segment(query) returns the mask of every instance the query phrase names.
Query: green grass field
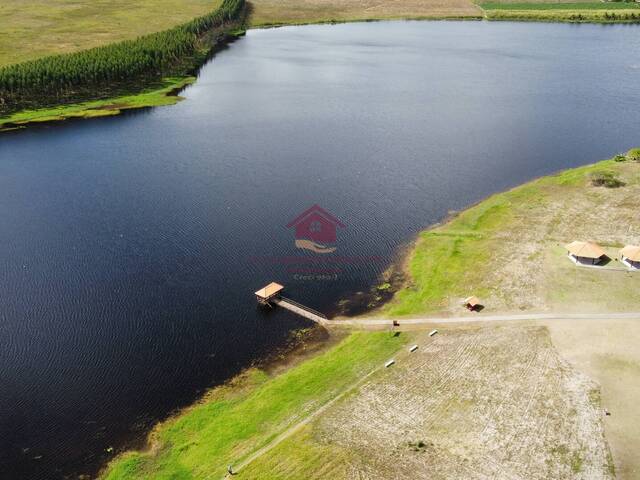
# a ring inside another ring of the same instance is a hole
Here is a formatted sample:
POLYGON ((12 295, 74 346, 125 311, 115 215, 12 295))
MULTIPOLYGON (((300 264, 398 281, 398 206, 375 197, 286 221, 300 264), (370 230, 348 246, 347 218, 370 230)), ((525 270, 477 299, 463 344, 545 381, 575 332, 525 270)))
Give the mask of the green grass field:
POLYGON ((522 21, 559 22, 580 23, 640 23, 640 13, 637 8, 617 9, 608 9, 604 10, 598 9, 534 9, 517 9, 507 10, 503 9, 485 10, 487 20, 522 21))
POLYGON ((625 2, 534 2, 525 3, 515 2, 487 2, 480 5, 485 12, 487 20, 545 21, 554 22, 581 22, 604 23, 634 23, 640 21, 640 4, 625 2))
POLYGON ((237 463, 266 444, 291 425, 298 422, 378 366, 408 341, 408 336, 385 333, 354 333, 335 347, 275 377, 270 377, 263 371, 251 370, 233 384, 213 390, 202 402, 157 427, 151 436, 151 448, 145 452, 129 452, 116 459, 103 474, 103 478, 108 480, 221 478, 226 472, 227 465, 237 463))
POLYGON ((47 55, 71 52, 98 46, 163 30, 174 26, 210 12, 219 6, 221 0, 113 0, 3 0, 0 4, 0 66, 25 61, 47 55))
POLYGON ((485 10, 621 10, 640 9, 640 4, 621 2, 605 2, 575 3, 493 3, 482 3, 480 6, 485 10))
POLYGON ((386 315, 401 316, 441 311, 449 305, 448 297, 465 297, 472 293, 483 298, 488 292, 482 281, 490 264, 491 253, 496 242, 494 238, 497 231, 507 228, 514 220, 513 212, 511 208, 512 201, 539 202, 540 198, 534 192, 525 190, 498 194, 465 211, 444 225, 421 233, 409 262, 410 285, 396 293, 392 302, 386 305, 383 310, 386 315))

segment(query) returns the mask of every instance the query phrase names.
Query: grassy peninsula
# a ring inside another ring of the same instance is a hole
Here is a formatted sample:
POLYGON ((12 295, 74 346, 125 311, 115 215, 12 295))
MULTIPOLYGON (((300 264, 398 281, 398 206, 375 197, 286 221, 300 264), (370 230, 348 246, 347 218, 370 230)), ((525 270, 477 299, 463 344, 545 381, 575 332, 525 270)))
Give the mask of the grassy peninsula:
MULTIPOLYGON (((617 320, 561 321, 551 320, 480 326, 476 323, 438 324, 439 334, 431 338, 426 332, 352 332, 337 345, 281 374, 271 375, 255 369, 210 392, 201 402, 159 425, 150 435, 147 450, 119 454, 101 476, 107 480, 224 478, 228 464, 234 467, 238 479, 352 479, 364 474, 377 478, 406 478, 419 472, 431 478, 484 478, 508 469, 531 478, 581 478, 588 471, 601 478, 631 478, 640 464, 634 453, 639 442, 640 420, 633 416, 640 383, 640 354, 633 347, 632 336, 640 332, 637 322, 617 320), (603 422, 602 408, 616 408, 615 417, 603 422), (393 357, 397 364, 387 369, 383 362, 393 357), (414 342, 420 347, 412 354, 405 348, 414 342), (602 389, 580 371, 600 381, 602 389), (485 430, 488 417, 496 429, 485 430)), ((624 156, 544 177, 490 197, 443 223, 421 233, 406 263, 409 282, 376 315, 400 319, 408 315, 468 315, 472 320, 488 313, 512 312, 635 311, 640 303, 640 274, 621 270, 615 262, 601 270, 577 267, 567 259, 562 244, 575 239, 598 241, 613 258, 619 248, 640 238, 637 210, 640 187, 640 164, 634 149, 624 156), (482 313, 465 313, 459 300, 470 293, 480 296, 487 309, 482 313), (609 189, 595 180, 603 174, 620 180, 609 189)))
POLYGON ((460 300, 471 295, 481 296, 486 302, 486 311, 572 311, 611 312, 632 310, 640 304, 640 276, 621 270, 598 271, 587 269, 579 272, 566 258, 565 244, 575 240, 587 240, 599 243, 611 258, 610 269, 621 267, 617 261, 619 248, 637 242, 640 235, 637 198, 640 193, 640 166, 631 150, 627 155, 541 178, 509 191, 494 195, 459 214, 444 224, 425 231, 420 234, 408 263, 411 283, 383 308, 383 314, 394 316, 414 315, 427 312, 444 314, 460 312, 460 300), (596 185, 603 174, 619 180, 619 188, 608 188, 596 185))
POLYGON ((164 78, 156 84, 143 89, 140 93, 118 96, 111 98, 74 103, 30 110, 21 110, 0 119, 0 131, 17 129, 27 125, 78 118, 93 118, 117 115, 124 110, 157 106, 173 105, 182 99, 176 92, 195 81, 196 77, 188 76, 186 77, 170 77, 164 78))

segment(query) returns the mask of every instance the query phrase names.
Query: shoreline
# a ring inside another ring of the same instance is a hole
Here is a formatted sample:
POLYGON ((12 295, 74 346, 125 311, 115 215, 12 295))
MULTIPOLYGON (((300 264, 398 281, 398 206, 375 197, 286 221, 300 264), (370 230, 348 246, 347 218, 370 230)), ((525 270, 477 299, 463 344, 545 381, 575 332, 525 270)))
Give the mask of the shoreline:
MULTIPOLYGON (((245 402, 251 403, 253 398, 265 398, 264 390, 288 377, 302 375, 301 370, 319 376, 321 380, 330 382, 337 381, 334 373, 315 372, 319 366, 339 358, 346 353, 349 360, 357 364, 359 360, 352 360, 350 356, 362 354, 362 348, 352 345, 370 338, 374 345, 359 361, 380 362, 396 354, 399 348, 407 344, 415 333, 405 331, 401 333, 387 330, 380 332, 330 332, 329 339, 330 344, 326 343, 315 352, 288 365, 286 361, 281 368, 265 373, 264 381, 251 383, 251 376, 256 373, 250 368, 204 395, 201 400, 155 426, 148 437, 149 441, 145 450, 122 452, 101 470, 101 478, 109 480, 136 478, 148 469, 157 467, 166 448, 170 449, 191 437, 181 438, 183 428, 177 425, 188 424, 192 417, 200 418, 199 410, 216 409, 222 398, 241 398, 238 408, 242 408, 245 402), (401 337, 401 342, 390 348, 388 341, 401 337), (378 342, 387 348, 381 355, 378 351, 378 342), (336 341, 336 333, 345 336, 336 341)), ((610 159, 560 171, 533 179, 518 186, 490 195, 459 212, 450 213, 439 222, 425 228, 415 237, 415 241, 407 244, 402 255, 398 255, 394 264, 407 270, 407 281, 391 300, 367 314, 385 314, 389 317, 402 319, 403 315, 397 313, 399 297, 420 283, 412 268, 424 245, 425 239, 436 233, 443 235, 442 229, 451 228, 458 232, 461 223, 478 214, 483 218, 487 210, 494 213, 496 202, 506 196, 510 202, 526 202, 531 191, 543 195, 546 189, 559 187, 576 192, 597 188, 585 184, 593 173, 603 168, 623 167, 637 173, 638 161, 629 159, 619 163, 610 159)), ((235 424, 229 422, 224 413, 218 413, 216 419, 209 417, 207 421, 217 426, 217 419, 224 424, 225 433, 230 438, 224 449, 218 450, 212 445, 215 463, 208 466, 206 472, 212 476, 221 468, 229 464, 244 465, 248 459, 252 459, 257 451, 266 451, 270 441, 292 428, 289 421, 270 423, 267 432, 258 431, 247 437, 243 429, 234 434, 235 424)), ((474 328, 482 324, 482 313, 478 318, 469 313, 470 322, 462 322, 449 328, 457 329, 474 328)), ((330 400, 312 393, 306 401, 320 408, 330 400)), ((536 320, 533 314, 531 320, 526 319, 514 323, 550 323, 549 319, 536 320)), ((426 303, 421 306, 423 315, 434 315, 426 303)), ((508 228, 510 217, 501 216, 501 227, 508 228)), ((288 414, 280 412, 288 420, 297 409, 287 407, 288 414)), ((283 402, 279 395, 270 400, 276 404, 283 402)), ((361 369, 354 380, 365 374, 367 369, 361 369)), ((189 444, 200 445, 200 440, 191 439, 189 444)), ((293 417, 297 419, 306 418, 297 413, 293 417)), ((334 395, 340 395, 344 390, 337 389, 334 395)), ((197 438, 199 430, 190 434, 197 438)), ((588 321, 583 327, 586 336, 588 321)), ((521 315, 526 315, 532 311, 523 311, 521 315)), ((594 320, 593 324, 607 320, 594 320)), ((445 288, 456 289, 449 284, 445 288)), ((465 278, 458 279, 463 285, 465 278)), ((587 275, 592 274, 585 269, 587 275)), ((633 278, 640 279, 636 274, 633 278)))
POLYGON ((147 429, 139 432, 134 436, 126 439, 117 446, 117 441, 104 452, 97 452, 110 457, 109 459, 93 463, 91 471, 78 468, 66 473, 74 478, 94 478, 99 479, 104 477, 110 464, 120 456, 132 451, 151 453, 157 448, 157 430, 165 424, 176 420, 202 405, 221 392, 238 391, 249 388, 256 383, 256 378, 263 374, 274 376, 281 374, 322 353, 339 343, 346 335, 339 332, 330 335, 326 330, 314 325, 291 330, 288 338, 282 346, 276 348, 264 356, 255 359, 222 382, 202 389, 191 402, 173 408, 162 417, 149 425, 147 429))
MULTIPOLYGON (((615 159, 613 158, 598 161, 575 167, 560 169, 545 175, 540 175, 520 184, 515 185, 500 191, 489 194, 459 210, 452 210, 443 215, 441 219, 422 228, 396 249, 393 259, 383 274, 371 286, 368 292, 364 292, 365 296, 372 295, 381 282, 386 282, 389 274, 396 275, 401 278, 400 282, 393 284, 389 292, 391 296, 383 300, 374 306, 353 314, 339 312, 332 320, 351 320, 368 319, 375 320, 389 315, 387 310, 392 304, 397 293, 403 290, 412 288, 411 264, 420 240, 420 237, 446 227, 461 216, 500 196, 516 193, 521 189, 535 185, 566 174, 570 175, 583 172, 587 173, 604 167, 615 159)), ((527 310, 525 314, 520 311, 502 311, 497 314, 509 315, 513 314, 524 315, 528 314, 537 315, 550 315, 547 310, 527 310)), ((444 317, 457 318, 455 313, 444 310, 440 311, 434 310, 429 312, 435 319, 438 314, 444 317)), ((608 312, 614 314, 625 314, 628 310, 622 310, 618 312, 608 312)), ((567 315, 575 314, 574 311, 561 312, 567 315)), ((390 315, 395 318, 402 319, 403 316, 390 315)), ((478 321, 478 319, 469 316, 469 320, 478 321)), ((640 276, 640 271, 630 273, 640 276)), ((629 151, 637 150, 632 147, 629 151)), ((404 318, 410 318, 406 314, 404 318)), ((439 319, 437 323, 443 323, 439 319)))
MULTIPOLYGON (((228 31, 224 31, 216 41, 200 64, 196 65, 193 75, 166 77, 158 84, 149 86, 138 92, 100 99, 19 111, 0 118, 0 134, 12 131, 17 131, 34 126, 53 125, 71 119, 86 119, 120 115, 125 111, 173 105, 185 99, 179 95, 187 86, 197 82, 198 70, 208 62, 215 54, 246 34, 249 29, 263 29, 280 28, 293 26, 328 25, 393 21, 411 22, 448 21, 464 21, 558 23, 615 25, 619 24, 632 25, 640 23, 640 8, 636 19, 602 18, 598 13, 618 15, 617 10, 582 10, 578 11, 550 10, 518 10, 500 9, 486 10, 477 5, 482 11, 482 15, 407 16, 317 20, 298 22, 266 23, 238 27, 234 26, 228 31)), ((618 10, 618 12, 632 12, 625 10, 618 10)))
MULTIPOLYGON (((405 345, 410 337, 377 333, 349 334, 334 332, 322 341, 316 343, 310 351, 304 352, 308 347, 300 344, 301 354, 292 351, 264 370, 252 365, 219 385, 209 389, 195 402, 179 410, 158 423, 147 433, 144 447, 138 450, 125 450, 117 453, 112 460, 103 465, 96 478, 109 480, 128 479, 133 469, 140 468, 140 458, 153 457, 164 449, 165 430, 184 429, 176 425, 189 422, 190 417, 197 418, 213 407, 217 411, 216 404, 220 402, 227 405, 239 400, 241 405, 229 411, 229 415, 235 415, 234 410, 242 409, 243 403, 251 403, 251 408, 237 422, 253 413, 255 408, 265 408, 264 400, 260 399, 258 407, 253 406, 257 399, 267 395, 266 391, 275 389, 279 396, 284 394, 301 382, 309 382, 308 378, 312 377, 312 384, 319 382, 322 388, 313 392, 302 392, 302 402, 296 409, 286 406, 277 409, 287 425, 301 416, 298 409, 312 413, 315 407, 329 402, 347 386, 350 380, 358 379, 399 347, 405 345), (349 364, 342 374, 326 376, 317 371, 328 362, 345 365, 345 359, 360 355, 366 366, 361 365, 354 370, 349 364)), ((232 445, 228 445, 229 449, 245 451, 237 445, 244 442, 257 443, 258 448, 267 445, 274 436, 267 431, 265 436, 255 432, 257 439, 241 437, 233 440, 232 445)), ((226 471, 227 462, 214 465, 222 476, 226 471)), ((252 449, 237 459, 242 460, 251 456, 256 449, 252 449)), ((200 473, 209 475, 205 478, 213 478, 213 473, 208 470, 200 473)), ((268 421, 257 412, 260 422, 268 421)))
POLYGON ((5 132, 22 130, 30 127, 56 125, 69 120, 81 120, 114 116, 119 115, 126 111, 149 109, 155 107, 173 105, 185 99, 180 94, 187 87, 196 82, 199 69, 219 52, 225 49, 239 38, 245 35, 246 29, 236 29, 224 33, 209 50, 202 64, 198 65, 190 75, 165 77, 158 83, 146 87, 139 92, 103 99, 93 100, 37 109, 16 112, 6 117, 0 117, 0 135, 5 132))
MULTIPOLYGON (((599 172, 618 169, 624 164, 635 167, 638 161, 633 155, 635 148, 630 148, 626 161, 620 162, 615 157, 571 168, 559 170, 546 175, 536 177, 526 182, 487 196, 459 211, 449 212, 439 221, 419 231, 411 241, 412 248, 401 261, 406 282, 395 292, 392 299, 370 312, 370 319, 384 316, 401 319, 419 315, 454 317, 463 313, 471 319, 473 315, 460 309, 461 300, 472 295, 478 295, 489 304, 495 301, 496 305, 490 305, 482 312, 496 315, 517 313, 524 314, 545 314, 549 312, 573 314, 581 311, 577 304, 553 298, 549 303, 535 302, 516 308, 518 295, 504 298, 504 292, 495 291, 495 268, 491 264, 490 258, 501 255, 495 251, 500 244, 510 243, 513 239, 501 236, 500 230, 512 227, 521 220, 516 210, 526 202, 540 203, 546 202, 545 191, 564 187, 580 192, 599 188, 591 186, 590 179, 599 172), (488 265, 483 271, 470 274, 466 265, 483 264, 488 265), (425 284, 438 293, 428 292, 424 298, 414 291, 425 284), (443 244, 442 257, 425 259, 426 251, 431 257, 440 248, 439 243, 443 244), (427 261, 428 280, 418 264, 427 261), (439 271, 438 264, 449 265, 450 271, 439 271), (460 244, 464 244, 467 251, 459 252, 460 244), (404 295, 419 298, 398 298, 404 295), (458 264, 451 266, 452 259, 458 264), (453 248, 453 256, 448 249, 453 248), (418 300, 423 303, 412 304, 418 300)), ((554 245, 541 247, 553 251, 541 252, 546 261, 565 268, 563 242, 576 239, 570 236, 546 242, 554 245)), ((624 313, 634 310, 627 304, 621 303, 609 309, 604 313, 624 313)), ((600 241, 615 260, 616 242, 609 243, 600 241)), ((586 238, 591 241, 598 240, 591 232, 586 238)), ((627 272, 623 268, 624 275, 637 276, 637 272, 627 272)))

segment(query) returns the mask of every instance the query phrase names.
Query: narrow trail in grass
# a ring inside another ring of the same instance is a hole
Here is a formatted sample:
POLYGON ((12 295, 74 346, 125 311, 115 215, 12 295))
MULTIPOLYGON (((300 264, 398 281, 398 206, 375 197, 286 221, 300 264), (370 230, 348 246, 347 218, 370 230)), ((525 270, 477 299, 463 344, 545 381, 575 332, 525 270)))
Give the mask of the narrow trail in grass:
MULTIPOLYGON (((234 476, 250 464, 276 447, 325 412, 343 398, 361 386, 374 374, 386 368, 383 363, 359 379, 350 386, 337 395, 299 422, 291 426, 276 437, 268 444, 258 450, 241 462, 232 466, 234 476)), ((408 353, 404 350, 399 350, 394 357, 394 361, 401 361, 408 353)), ((222 479, 228 479, 233 478, 231 475, 227 474, 222 479)), ((214 477, 210 476, 206 480, 214 477)))
MULTIPOLYGON (((244 468, 251 463, 277 446, 327 410, 341 399, 364 383, 369 378, 383 367, 379 367, 374 369, 360 379, 350 387, 345 390, 335 397, 331 399, 318 409, 300 422, 290 427, 275 438, 268 444, 258 450, 246 459, 238 464, 233 466, 234 475, 238 473, 244 468)), ((226 479, 231 478, 231 475, 227 474, 222 478, 226 479)), ((210 475, 207 479, 213 478, 210 475)))

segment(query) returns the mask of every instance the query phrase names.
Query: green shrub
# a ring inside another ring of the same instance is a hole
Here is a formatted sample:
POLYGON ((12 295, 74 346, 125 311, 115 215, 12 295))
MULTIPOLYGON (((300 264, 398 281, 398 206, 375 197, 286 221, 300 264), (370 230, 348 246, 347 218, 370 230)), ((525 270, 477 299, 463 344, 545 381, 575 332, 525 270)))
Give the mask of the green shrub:
POLYGON ((602 171, 598 172, 594 172, 591 176, 591 182, 593 186, 603 186, 607 188, 617 188, 621 187, 625 185, 625 183, 616 177, 614 173, 609 171, 602 171))
POLYGON ((632 148, 627 152, 626 157, 629 160, 636 161, 640 161, 640 148, 632 148))
POLYGON ((615 162, 625 162, 627 159, 628 158, 624 155, 619 154, 615 156, 614 159, 615 162))

